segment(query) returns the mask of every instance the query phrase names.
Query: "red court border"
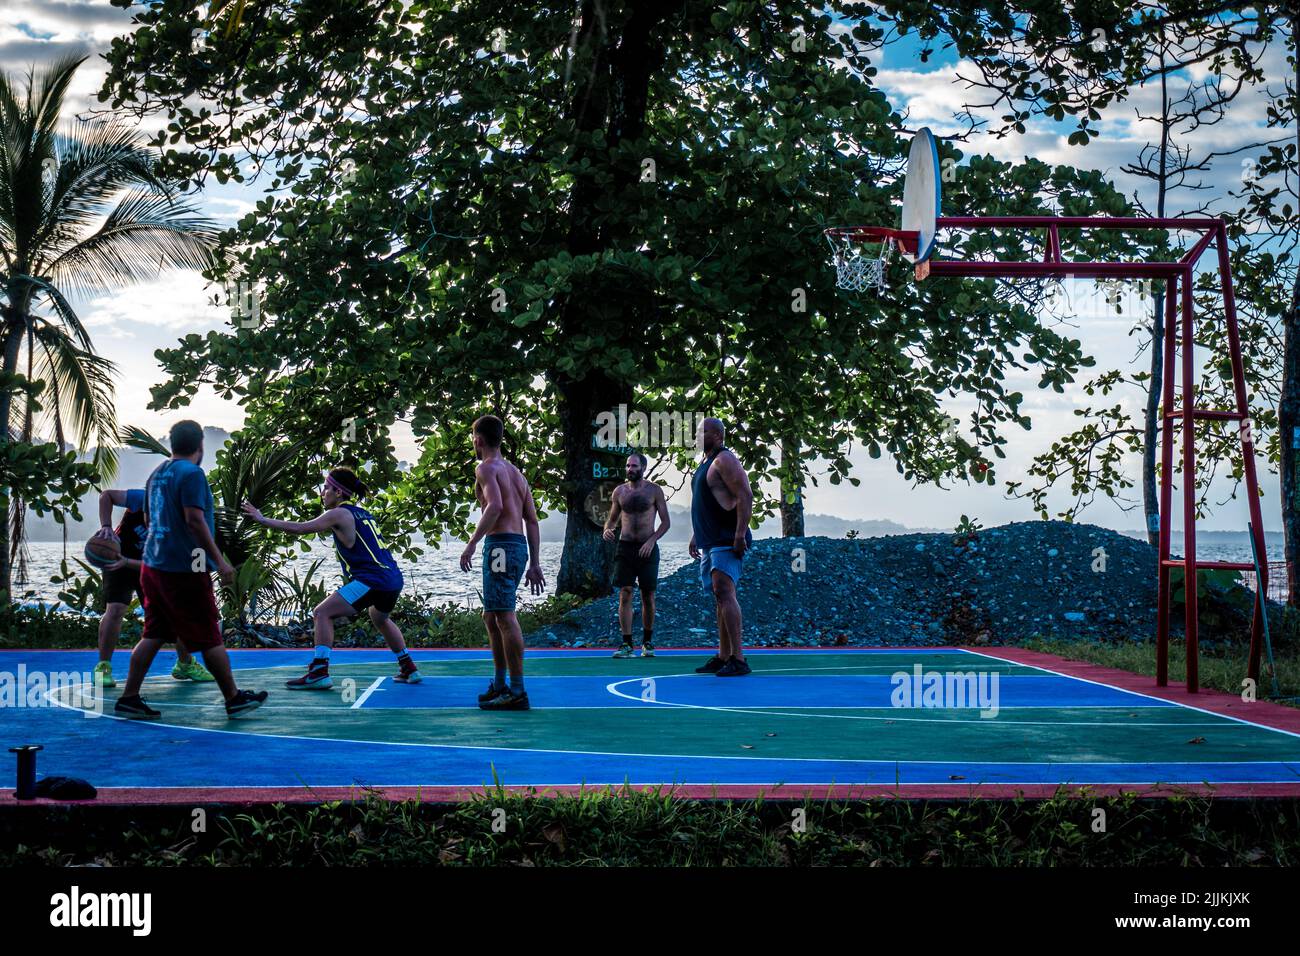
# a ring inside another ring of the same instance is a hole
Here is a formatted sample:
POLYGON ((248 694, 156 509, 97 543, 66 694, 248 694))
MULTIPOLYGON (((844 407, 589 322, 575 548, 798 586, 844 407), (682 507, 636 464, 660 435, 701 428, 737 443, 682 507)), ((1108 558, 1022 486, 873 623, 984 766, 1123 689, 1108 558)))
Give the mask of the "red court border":
MULTIPOLYGON (((1154 798, 1194 795, 1242 798, 1300 798, 1300 783, 1154 785, 1150 783, 1081 785, 1045 784, 970 784, 955 781, 949 784, 871 785, 633 785, 630 789, 637 792, 670 791, 675 798, 703 800, 835 800, 902 799, 913 800, 1048 799, 1057 796, 1079 799, 1121 795, 1154 798)), ((246 788, 232 787, 152 788, 100 788, 92 801, 16 800, 12 789, 0 790, 0 807, 65 805, 160 806, 303 804, 376 798, 392 801, 417 800, 428 803, 452 803, 488 798, 498 791, 491 787, 405 786, 401 787, 246 788)), ((1184 687, 1158 687, 1152 677, 1017 647, 963 646, 952 649, 1038 668, 1201 709, 1222 716, 1300 734, 1300 709, 1261 701, 1247 703, 1238 696, 1205 689, 1190 694, 1184 687)), ((500 788, 514 796, 549 797, 608 791, 622 793, 623 785, 567 786, 508 786, 500 788)), ((909 647, 835 647, 840 653, 858 650, 910 651, 909 647)), ((802 652, 832 648, 750 648, 763 651, 802 652)), ((420 650, 482 651, 478 648, 416 648, 420 650)), ((670 648, 705 651, 712 648, 670 648)))

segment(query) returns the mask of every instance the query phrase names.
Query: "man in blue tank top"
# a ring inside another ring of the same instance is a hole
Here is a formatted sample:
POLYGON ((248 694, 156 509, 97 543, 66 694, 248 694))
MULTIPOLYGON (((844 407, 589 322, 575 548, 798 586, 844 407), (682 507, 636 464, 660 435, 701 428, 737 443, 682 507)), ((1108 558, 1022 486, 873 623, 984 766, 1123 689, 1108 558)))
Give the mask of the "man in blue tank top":
POLYGON ((753 496, 746 472, 734 454, 723 445, 725 430, 721 420, 709 417, 701 423, 700 442, 705 458, 693 475, 691 509, 693 532, 688 548, 691 557, 700 561, 702 586, 714 595, 719 633, 719 654, 698 669, 696 673, 710 673, 720 677, 746 676, 751 670, 745 659, 741 642, 742 617, 736 594, 744 555, 752 543, 749 523, 752 512, 753 496))
POLYGON ((308 522, 281 521, 264 516, 256 507, 245 501, 242 511, 259 524, 292 534, 331 534, 345 579, 344 585, 314 609, 315 655, 304 676, 286 681, 287 689, 330 689, 329 659, 334 640, 334 619, 366 611, 397 659, 398 673, 393 679, 399 683, 419 683, 422 678, 408 652, 400 629, 390 615, 405 582, 396 562, 377 535, 372 514, 350 502, 367 494, 367 489, 351 468, 339 467, 328 472, 320 493, 325 512, 308 522))

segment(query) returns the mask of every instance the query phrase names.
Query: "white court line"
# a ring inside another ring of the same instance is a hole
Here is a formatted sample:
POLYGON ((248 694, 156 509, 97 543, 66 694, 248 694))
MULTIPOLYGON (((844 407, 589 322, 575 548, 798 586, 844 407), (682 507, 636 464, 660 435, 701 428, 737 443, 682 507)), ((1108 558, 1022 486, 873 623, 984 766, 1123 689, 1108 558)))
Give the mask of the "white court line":
MULTIPOLYGON (((1111 685, 1081 677, 1061 673, 1039 665, 1026 665, 1069 680, 1076 680, 1145 698, 1169 703, 1224 720, 1231 721, 1293 737, 1300 738, 1300 733, 1253 722, 1247 719, 1218 713, 1178 701, 1124 688, 1116 688, 1111 685)), ((966 653, 1005 663, 1010 661, 991 654, 966 650, 966 653)))
MULTIPOLYGON (((160 721, 139 721, 106 712, 103 717, 129 724, 141 725, 142 729, 163 728, 201 734, 205 733, 329 743, 449 750, 463 750, 528 754, 556 754, 673 759, 739 761, 754 762, 839 763, 903 766, 912 765, 956 766, 961 764, 961 759, 927 760, 872 759, 833 757, 767 757, 759 756, 622 752, 452 744, 357 739, 351 738, 262 733, 255 731, 231 730, 171 724, 160 721)), ((1053 766, 1060 763, 1093 767, 1174 766, 1202 765, 1211 766, 1263 765, 1269 766, 1300 767, 1300 763, 1285 760, 1209 761, 1104 761, 1098 762, 1084 761, 1054 762, 1028 761, 984 761, 977 761, 981 766, 1053 766)), ((1295 780, 1241 781, 1183 781, 1187 783, 1218 785, 1229 783, 1287 783, 1295 780)), ((49 697, 59 708, 76 710, 72 706, 49 697)), ((1300 777, 1300 773, 1292 769, 1293 777, 1300 777)), ((1040 781, 1024 781, 1020 783, 1044 783, 1040 781)), ((573 784, 557 784, 554 786, 569 786, 573 784)), ((1016 785, 1017 781, 1004 781, 1016 785)))
POLYGON ((356 701, 351 705, 351 709, 360 709, 368 698, 376 691, 386 678, 382 677, 376 679, 356 701))
MULTIPOLYGON (((783 716, 810 719, 840 719, 885 722, 924 722, 939 726, 963 723, 1002 727, 1043 726, 1078 727, 1118 727, 1122 728, 1141 727, 1224 727, 1220 721, 1200 723, 1136 722, 1030 721, 998 721, 994 718, 942 719, 935 717, 920 717, 848 715, 781 711, 765 708, 745 708, 714 705, 702 705, 630 696, 617 689, 618 685, 652 679, 634 677, 606 684, 606 690, 615 696, 639 703, 652 703, 664 706, 698 710, 767 716, 783 716)), ((656 676, 655 680, 698 676, 693 672, 688 673, 656 676)), ((897 708, 901 711, 912 710, 952 711, 959 708, 897 708)), ((761 673, 772 673, 780 669, 765 668, 761 673)), ((979 711, 977 706, 963 709, 979 711)), ((998 708, 1002 710, 1035 708, 998 708)), ((865 708, 842 708, 847 709, 869 709, 865 708)))

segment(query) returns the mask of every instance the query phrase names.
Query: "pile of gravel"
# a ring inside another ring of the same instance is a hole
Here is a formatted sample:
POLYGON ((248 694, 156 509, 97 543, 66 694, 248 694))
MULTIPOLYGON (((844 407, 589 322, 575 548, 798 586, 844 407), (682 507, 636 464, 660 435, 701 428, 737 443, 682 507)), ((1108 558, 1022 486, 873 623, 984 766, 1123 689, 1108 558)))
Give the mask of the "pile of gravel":
MULTIPOLYGON (((1056 522, 1025 522, 984 530, 967 540, 950 533, 838 539, 820 537, 759 539, 746 559, 738 595, 744 616, 744 643, 755 646, 1004 644, 1040 637, 1104 640, 1149 640, 1155 629, 1156 550, 1145 542, 1094 526, 1056 522)), ((701 590, 697 568, 692 563, 659 582, 655 640, 659 646, 703 646, 717 641, 712 597, 701 590)), ((528 645, 576 647, 618 644, 615 595, 572 611, 562 622, 527 635, 528 645)), ((639 596, 633 635, 640 642, 639 596)))

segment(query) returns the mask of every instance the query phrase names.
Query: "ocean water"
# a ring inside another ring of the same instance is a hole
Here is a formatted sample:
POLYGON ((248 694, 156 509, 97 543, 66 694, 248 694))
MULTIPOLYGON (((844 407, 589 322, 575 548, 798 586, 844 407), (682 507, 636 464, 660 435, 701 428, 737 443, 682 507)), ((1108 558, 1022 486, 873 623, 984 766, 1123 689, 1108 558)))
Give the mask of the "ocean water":
MULTIPOLYGON (((469 607, 482 606, 478 593, 481 588, 481 556, 476 556, 473 570, 468 573, 461 572, 458 561, 465 542, 452 542, 439 549, 430 548, 415 562, 401 561, 406 593, 415 593, 435 604, 451 603, 469 607)), ((35 592, 33 600, 56 603, 60 586, 50 583, 50 578, 58 574, 65 551, 61 542, 34 542, 29 544, 28 582, 24 585, 15 583, 14 593, 20 597, 27 591, 35 592)), ((282 567, 286 575, 295 569, 301 579, 316 560, 323 559, 314 579, 332 590, 341 583, 340 568, 332 547, 324 542, 313 542, 310 552, 297 554, 282 567)), ((521 604, 532 603, 554 593, 555 582, 559 572, 563 542, 541 542, 542 566, 548 589, 540 599, 534 599, 522 581, 519 592, 521 604)), ((661 543, 660 578, 668 576, 690 560, 685 543, 661 543)), ((80 548, 83 542, 70 542, 66 552, 72 568, 79 569, 70 559, 81 556, 80 548)))

